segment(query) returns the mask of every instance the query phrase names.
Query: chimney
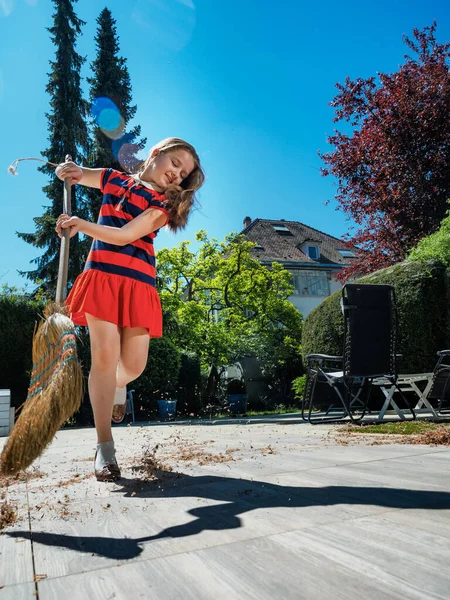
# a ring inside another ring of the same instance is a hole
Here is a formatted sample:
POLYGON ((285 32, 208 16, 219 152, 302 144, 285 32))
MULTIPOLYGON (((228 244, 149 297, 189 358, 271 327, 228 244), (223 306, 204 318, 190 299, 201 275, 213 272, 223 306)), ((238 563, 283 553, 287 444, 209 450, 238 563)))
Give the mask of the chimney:
POLYGON ((252 220, 249 216, 246 216, 243 221, 244 229, 245 229, 251 224, 252 220))

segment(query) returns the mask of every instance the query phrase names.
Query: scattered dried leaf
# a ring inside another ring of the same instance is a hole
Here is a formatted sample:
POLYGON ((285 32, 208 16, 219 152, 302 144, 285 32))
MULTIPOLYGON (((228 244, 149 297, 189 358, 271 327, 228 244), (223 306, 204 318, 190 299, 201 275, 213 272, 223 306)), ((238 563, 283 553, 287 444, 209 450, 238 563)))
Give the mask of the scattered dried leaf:
POLYGON ((9 487, 18 483, 25 482, 34 479, 45 477, 47 474, 41 471, 38 468, 34 467, 30 470, 26 471, 21 471, 15 475, 0 475, 0 488, 5 488, 9 487))
POLYGON ((5 501, 0 504, 0 530, 5 528, 14 524, 17 518, 16 512, 14 507, 9 502, 5 501))

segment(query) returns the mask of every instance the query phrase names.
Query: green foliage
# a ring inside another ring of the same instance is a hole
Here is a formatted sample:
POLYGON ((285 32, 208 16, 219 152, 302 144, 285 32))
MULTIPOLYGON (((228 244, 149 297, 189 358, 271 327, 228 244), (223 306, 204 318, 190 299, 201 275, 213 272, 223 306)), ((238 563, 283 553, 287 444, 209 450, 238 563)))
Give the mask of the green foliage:
POLYGON ((85 383, 84 394, 80 408, 73 418, 74 422, 78 425, 85 425, 94 426, 94 420, 93 413, 90 401, 88 386, 88 378, 91 365, 91 353, 89 332, 87 327, 77 327, 77 350, 79 359, 81 363, 85 383))
MULTIPOLYGON (((378 284, 390 284, 394 286, 397 302, 399 329, 398 352, 404 356, 398 368, 403 372, 425 372, 433 369, 436 359, 436 352, 440 349, 446 348, 449 340, 448 321, 449 321, 447 272, 444 265, 437 261, 415 261, 400 263, 360 279, 357 283, 378 284)), ((341 356, 343 343, 343 318, 340 306, 341 291, 337 291, 329 297, 311 312, 306 319, 303 330, 303 356, 312 353, 321 353, 341 356)))
POLYGON ((297 362, 301 341, 302 317, 288 299, 293 290, 289 272, 276 262, 268 269, 252 256, 251 251, 255 244, 242 237, 230 235, 222 242, 208 237, 205 231, 199 231, 197 238, 201 245, 197 252, 191 251, 189 242, 183 242, 176 247, 159 251, 157 256, 158 266, 158 285, 165 313, 170 316, 165 322, 166 332, 179 348, 192 351, 200 357, 202 368, 213 367, 211 374, 224 365, 231 364, 241 357, 252 355, 258 357, 267 371, 273 371, 289 362, 295 355, 297 362))
POLYGON ((199 357, 192 353, 186 352, 181 353, 181 362, 176 392, 177 400, 177 411, 186 414, 198 414, 201 408, 201 370, 199 357))
POLYGON ((306 384, 306 375, 302 375, 304 376, 298 377, 292 381, 292 388, 296 400, 301 400, 303 397, 304 392, 306 384))
POLYGON ((410 260, 426 261, 431 260, 439 260, 448 267, 450 267, 450 215, 447 215, 447 217, 443 219, 440 225, 440 229, 434 233, 422 239, 414 250, 410 254, 408 258, 410 260))
POLYGON ((35 324, 38 321, 44 307, 42 302, 30 298, 16 288, 3 285, 0 290, 0 388, 11 390, 12 406, 20 406, 26 399, 32 365, 32 341, 35 324))
POLYGON ((177 387, 181 365, 181 353, 172 341, 167 338, 156 338, 151 340, 149 355, 146 367, 142 375, 132 384, 136 392, 136 400, 135 409, 137 413, 136 418, 147 418, 157 410, 157 405, 156 401, 159 399, 176 399, 177 395, 177 387))
MULTIPOLYGON (((74 161, 82 161, 88 150, 88 132, 85 120, 87 104, 82 100, 80 70, 84 60, 75 50, 76 41, 84 22, 77 18, 72 6, 77 0, 52 0, 55 7, 53 27, 49 27, 50 37, 56 49, 55 61, 50 62, 51 69, 46 90, 50 97, 50 110, 48 114, 49 147, 41 153, 50 161, 56 163, 63 161, 67 153, 71 155, 74 161)), ((50 201, 50 206, 46 207, 42 215, 34 218, 36 229, 34 233, 18 233, 19 237, 45 252, 32 261, 37 269, 21 273, 54 298, 58 270, 60 241, 54 230, 57 216, 63 211, 63 183, 54 177, 53 168, 46 165, 39 169, 50 176, 50 183, 43 188, 44 193, 50 201)), ((69 264, 69 282, 73 281, 83 268, 88 244, 76 235, 71 241, 69 264)), ((86 217, 85 189, 72 189, 72 212, 81 217, 86 217)))

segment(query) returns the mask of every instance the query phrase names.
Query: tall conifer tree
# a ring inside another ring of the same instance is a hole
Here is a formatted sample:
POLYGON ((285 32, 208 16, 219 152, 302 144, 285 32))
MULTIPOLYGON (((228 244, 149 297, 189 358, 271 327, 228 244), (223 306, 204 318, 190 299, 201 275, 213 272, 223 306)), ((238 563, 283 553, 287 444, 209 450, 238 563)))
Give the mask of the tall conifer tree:
MULTIPOLYGON (((62 162, 66 154, 70 154, 75 162, 82 162, 88 150, 88 129, 85 121, 87 105, 82 96, 80 70, 85 59, 76 52, 76 39, 80 34, 84 22, 76 16, 73 6, 78 0, 52 0, 55 8, 53 26, 48 29, 52 41, 56 48, 55 60, 50 62, 51 69, 46 90, 50 96, 50 110, 47 114, 49 135, 49 146, 41 153, 50 161, 56 163, 62 162)), ((54 168, 44 165, 40 170, 50 176, 50 182, 42 189, 50 201, 50 206, 45 207, 42 216, 33 218, 37 229, 34 233, 18 233, 19 237, 38 248, 45 249, 44 253, 33 261, 37 269, 21 273, 38 285, 41 290, 51 294, 55 292, 58 269, 60 241, 54 230, 56 218, 62 211, 63 183, 54 176, 54 168)), ((87 243, 79 240, 78 235, 70 240, 69 282, 72 282, 82 269, 86 254, 87 243)), ((72 212, 79 216, 86 216, 85 190, 78 185, 72 188, 72 212)))
MULTIPOLYGON (((116 26, 116 22, 108 8, 104 8, 97 19, 98 28, 96 38, 97 57, 91 65, 92 75, 88 80, 90 87, 90 100, 94 118, 93 131, 93 145, 90 155, 90 167, 111 167, 122 171, 132 168, 137 161, 136 154, 146 144, 146 139, 139 139, 141 132, 141 127, 137 125, 127 131, 127 126, 136 114, 137 107, 132 105, 132 89, 126 59, 119 56, 120 48, 116 26), (114 115, 108 126, 108 113, 114 112, 114 107, 117 108, 116 119, 114 115)), ((101 202, 101 195, 94 190, 89 196, 91 209, 93 218, 97 215, 101 202)))

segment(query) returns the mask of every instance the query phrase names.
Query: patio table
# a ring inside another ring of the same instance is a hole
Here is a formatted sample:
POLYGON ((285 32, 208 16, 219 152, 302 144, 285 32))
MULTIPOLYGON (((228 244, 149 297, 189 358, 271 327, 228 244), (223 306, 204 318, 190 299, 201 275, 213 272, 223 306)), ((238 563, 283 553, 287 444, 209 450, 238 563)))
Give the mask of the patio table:
MULTIPOLYGON (((439 416, 427 398, 429 392, 431 388, 433 379, 433 373, 422 373, 418 374, 398 374, 397 385, 404 392, 413 392, 417 397, 417 401, 414 407, 415 414, 432 414, 433 418, 439 416), (422 392, 418 384, 426 382, 425 387, 422 392)), ((405 420, 405 412, 409 412, 409 409, 401 409, 394 400, 394 395, 398 390, 389 379, 381 377, 373 380, 372 385, 379 386, 385 397, 385 401, 377 419, 382 422, 388 409, 394 410, 401 420, 405 420)))

